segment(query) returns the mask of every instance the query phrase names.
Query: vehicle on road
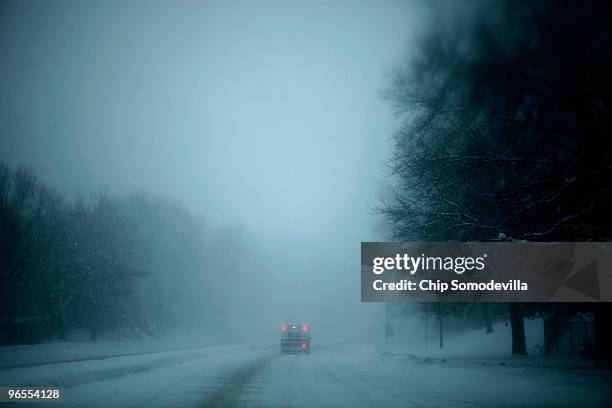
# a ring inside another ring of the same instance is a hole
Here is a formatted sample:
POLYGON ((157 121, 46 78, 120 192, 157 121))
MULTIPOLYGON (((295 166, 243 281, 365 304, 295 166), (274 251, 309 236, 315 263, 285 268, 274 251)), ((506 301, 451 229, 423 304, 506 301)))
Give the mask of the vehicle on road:
POLYGON ((281 352, 286 353, 303 353, 307 354, 310 352, 311 332, 309 324, 291 324, 283 323, 280 328, 281 330, 281 352))

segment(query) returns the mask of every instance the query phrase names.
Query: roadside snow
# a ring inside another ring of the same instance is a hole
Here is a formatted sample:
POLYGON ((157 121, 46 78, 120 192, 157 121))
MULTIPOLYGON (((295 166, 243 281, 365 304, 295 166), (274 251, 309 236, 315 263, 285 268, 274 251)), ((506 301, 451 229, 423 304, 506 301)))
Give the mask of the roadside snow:
MULTIPOLYGON (((501 322, 494 325, 494 332, 486 335, 484 330, 470 330, 453 334, 445 333, 444 340, 444 349, 439 349, 439 334, 436 322, 430 322, 427 338, 420 328, 421 324, 415 325, 417 327, 411 337, 400 337, 394 338, 382 345, 384 349, 393 352, 408 352, 420 356, 443 357, 460 357, 464 358, 477 357, 506 357, 511 355, 512 346, 511 339, 511 326, 501 322)), ((543 323, 541 319, 525 320, 525 325, 527 348, 529 355, 538 355, 543 344, 543 323)))
POLYGON ((31 345, 21 345, 0 347, 0 369, 24 367, 61 362, 75 362, 94 359, 104 359, 110 357, 144 354, 174 350, 181 350, 199 348, 208 345, 220 344, 209 337, 196 337, 183 335, 163 340, 152 339, 148 338, 136 341, 100 341, 95 343, 89 342, 74 342, 60 341, 48 343, 31 345))

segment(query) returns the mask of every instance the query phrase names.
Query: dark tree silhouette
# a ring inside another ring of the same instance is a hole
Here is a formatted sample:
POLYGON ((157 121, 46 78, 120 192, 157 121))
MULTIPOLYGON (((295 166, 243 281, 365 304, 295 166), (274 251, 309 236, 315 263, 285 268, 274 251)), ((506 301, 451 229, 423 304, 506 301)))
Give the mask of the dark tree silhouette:
POLYGON ((172 329, 199 326, 205 329, 216 330, 218 311, 224 307, 260 298, 266 281, 248 270, 248 265, 262 262, 263 257, 253 253, 241 236, 223 231, 209 231, 201 220, 176 204, 163 199, 142 195, 117 198, 102 193, 90 199, 79 198, 69 203, 59 194, 47 188, 26 168, 11 169, 0 162, 0 344, 37 343, 56 336, 64 340, 75 329, 89 330, 89 340, 95 341, 106 331, 128 332, 138 336, 154 336, 172 329), (241 281, 250 291, 226 290, 223 284, 229 280, 241 281), (229 266, 227 260, 229 256, 249 260, 242 266, 229 266))
MULTIPOLYGON (((393 76, 391 85, 384 93, 403 123, 395 135, 395 148, 390 167, 397 180, 396 187, 379 209, 388 221, 392 238, 403 240, 460 241, 472 240, 503 241, 610 241, 612 220, 607 213, 612 206, 610 181, 612 174, 611 126, 612 86, 609 73, 612 69, 612 48, 608 45, 612 34, 611 14, 607 2, 498 1, 478 3, 471 12, 458 17, 442 13, 421 40, 416 57, 393 76)), ((592 307, 598 328, 597 351, 599 361, 610 361, 609 339, 610 313, 601 313, 602 306, 592 307)), ((526 354, 519 305, 510 309, 513 332, 513 353, 526 354)))

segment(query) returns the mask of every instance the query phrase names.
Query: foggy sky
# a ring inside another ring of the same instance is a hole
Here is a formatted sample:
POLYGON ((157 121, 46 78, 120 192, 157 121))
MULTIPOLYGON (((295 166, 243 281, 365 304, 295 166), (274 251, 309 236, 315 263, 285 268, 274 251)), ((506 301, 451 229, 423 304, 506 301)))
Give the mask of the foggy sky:
POLYGON ((358 301, 359 241, 380 239, 372 228, 376 221, 367 206, 375 206, 386 170, 382 163, 389 156, 390 140, 395 124, 389 108, 378 96, 387 83, 388 72, 407 58, 423 5, 408 1, 249 2, 165 2, 23 1, 1 3, 0 12, 0 161, 31 166, 44 182, 67 194, 94 192, 102 188, 116 195, 142 190, 173 197, 213 225, 234 225, 244 229, 246 234, 276 256, 281 249, 289 262, 299 263, 294 273, 309 273, 311 285, 319 286, 329 277, 319 270, 334 267, 355 278, 350 297, 358 301), (298 248, 309 248, 299 255, 298 248))

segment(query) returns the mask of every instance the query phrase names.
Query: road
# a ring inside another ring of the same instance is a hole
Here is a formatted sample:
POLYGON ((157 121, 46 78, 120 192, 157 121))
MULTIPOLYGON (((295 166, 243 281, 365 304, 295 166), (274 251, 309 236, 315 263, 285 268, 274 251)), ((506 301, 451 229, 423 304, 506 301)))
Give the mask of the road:
POLYGON ((261 347, 231 346, 157 352, 88 360, 9 368, 0 370, 0 385, 52 384, 64 386, 64 401, 62 407, 355 407, 494 407, 554 406, 558 407, 581 406, 608 406, 612 400, 609 374, 591 370, 575 370, 552 368, 497 365, 414 358, 410 356, 384 353, 371 346, 342 346, 314 347, 309 355, 281 355, 276 346, 261 347))

